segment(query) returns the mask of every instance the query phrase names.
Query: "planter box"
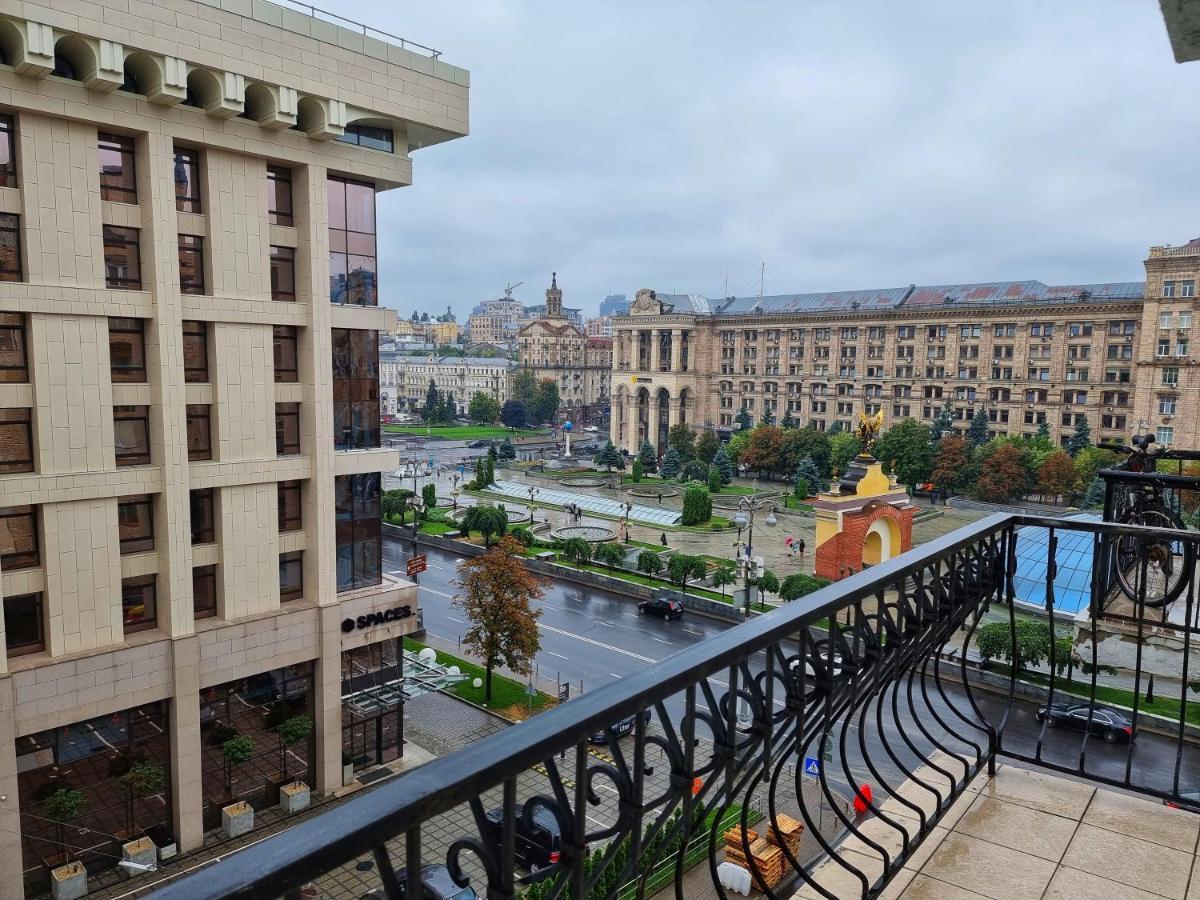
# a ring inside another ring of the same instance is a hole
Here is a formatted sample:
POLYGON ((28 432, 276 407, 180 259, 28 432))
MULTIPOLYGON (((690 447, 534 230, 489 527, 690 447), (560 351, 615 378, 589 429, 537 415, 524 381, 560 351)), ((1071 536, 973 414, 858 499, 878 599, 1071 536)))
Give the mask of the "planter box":
POLYGON ((222 830, 227 838, 234 838, 250 832, 253 828, 254 820, 254 809, 248 804, 242 800, 221 808, 222 830))
POLYGON ((299 812, 308 807, 310 803, 310 788, 301 781, 295 781, 283 786, 279 790, 279 805, 285 812, 290 814, 299 812))
POLYGON ((80 862, 71 862, 50 871, 51 893, 54 900, 77 900, 86 896, 87 892, 87 871, 80 862))
POLYGON ((350 764, 343 765, 342 770, 342 774, 343 786, 348 786, 355 780, 354 767, 352 763, 350 764))
POLYGON ((146 870, 152 870, 156 867, 158 859, 157 848, 151 839, 145 836, 121 845, 122 861, 130 862, 145 869, 126 868, 125 873, 130 876, 141 874, 146 870))

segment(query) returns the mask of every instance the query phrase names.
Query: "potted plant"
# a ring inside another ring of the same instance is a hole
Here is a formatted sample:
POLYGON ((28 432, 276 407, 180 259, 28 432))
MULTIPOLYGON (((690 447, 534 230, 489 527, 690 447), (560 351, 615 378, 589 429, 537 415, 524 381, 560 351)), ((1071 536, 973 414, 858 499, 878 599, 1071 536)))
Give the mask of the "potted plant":
MULTIPOLYGON (((225 784, 227 796, 232 800, 234 796, 232 788, 233 767, 242 765, 250 760, 254 753, 254 741, 249 736, 238 735, 225 741, 221 746, 225 762, 225 784)), ((253 807, 243 801, 234 801, 221 809, 222 828, 227 838, 233 838, 246 833, 253 829, 254 815, 253 807)))
MULTIPOLYGON (((306 714, 300 714, 291 717, 280 723, 276 730, 280 741, 280 757, 281 769, 285 776, 288 776, 287 755, 287 748, 309 737, 315 728, 312 718, 306 714)), ((279 788, 279 804, 287 812, 292 813, 300 811, 308 806, 310 798, 309 786, 297 779, 288 782, 279 788)))
POLYGON ((71 900, 87 895, 87 870, 77 861, 71 861, 66 848, 66 825, 81 816, 86 806, 86 800, 82 792, 62 785, 48 795, 43 805, 44 815, 56 824, 59 845, 62 849, 45 861, 51 870, 51 892, 55 900, 71 900))
POLYGON ((118 780, 126 790, 127 801, 126 836, 134 837, 140 834, 136 821, 135 810, 136 800, 162 793, 165 788, 165 772, 162 765, 152 760, 140 759, 133 762, 128 769, 118 780))

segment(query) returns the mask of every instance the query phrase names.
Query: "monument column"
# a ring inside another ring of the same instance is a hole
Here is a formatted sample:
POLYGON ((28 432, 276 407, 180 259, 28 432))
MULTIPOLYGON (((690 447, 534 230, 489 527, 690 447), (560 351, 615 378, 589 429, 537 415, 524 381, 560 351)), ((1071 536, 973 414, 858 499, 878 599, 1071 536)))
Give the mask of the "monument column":
POLYGON ((676 372, 682 372, 682 329, 671 329, 671 371, 676 372))
POLYGON ((633 394, 629 401, 629 407, 627 411, 628 422, 626 440, 626 448, 631 454, 636 454, 640 447, 640 442, 638 432, 639 403, 637 395, 633 394))
POLYGON ((650 371, 657 373, 660 369, 661 362, 660 343, 660 333, 659 329, 651 329, 650 334, 650 371))

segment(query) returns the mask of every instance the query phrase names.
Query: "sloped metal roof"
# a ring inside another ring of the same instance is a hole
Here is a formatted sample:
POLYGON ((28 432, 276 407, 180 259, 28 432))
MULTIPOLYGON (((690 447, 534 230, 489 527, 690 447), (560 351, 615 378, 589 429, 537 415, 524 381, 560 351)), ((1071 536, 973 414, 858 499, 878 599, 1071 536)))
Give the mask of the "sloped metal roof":
POLYGON ((916 286, 902 304, 904 307, 947 306, 1032 304, 1078 300, 1082 302, 1100 300, 1139 299, 1143 296, 1145 284, 1141 282, 1051 286, 1033 280, 999 282, 916 286))
POLYGON ((722 302, 717 310, 719 315, 747 315, 798 312, 815 312, 860 309, 892 309, 900 305, 909 291, 908 287, 780 295, 758 297, 734 297, 722 302))

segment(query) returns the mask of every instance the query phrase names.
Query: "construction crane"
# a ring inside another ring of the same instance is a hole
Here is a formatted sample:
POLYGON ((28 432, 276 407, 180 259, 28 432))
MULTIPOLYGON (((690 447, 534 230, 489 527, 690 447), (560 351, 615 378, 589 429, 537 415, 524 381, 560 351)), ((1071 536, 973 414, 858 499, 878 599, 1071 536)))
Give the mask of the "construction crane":
POLYGON ((512 291, 519 286, 523 285, 523 281, 512 284, 508 284, 504 290, 505 295, 505 299, 512 300, 512 291))

